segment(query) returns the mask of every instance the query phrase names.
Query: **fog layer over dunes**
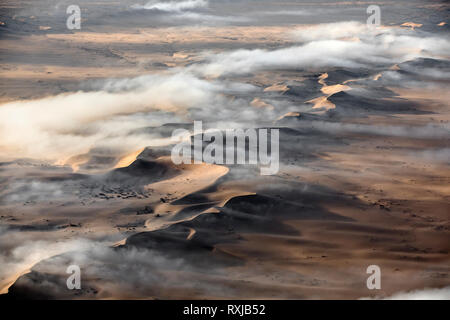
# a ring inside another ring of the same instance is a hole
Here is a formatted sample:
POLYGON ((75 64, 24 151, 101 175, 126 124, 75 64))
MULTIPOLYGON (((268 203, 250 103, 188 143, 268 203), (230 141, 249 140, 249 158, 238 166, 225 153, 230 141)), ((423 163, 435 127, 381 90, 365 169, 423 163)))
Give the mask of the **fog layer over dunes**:
POLYGON ((178 299, 247 298, 275 299, 448 298, 449 277, 450 111, 449 107, 450 47, 445 2, 399 1, 381 4, 382 26, 366 26, 368 2, 323 1, 307 2, 181 0, 177 1, 124 1, 117 3, 79 1, 82 9, 82 30, 72 31, 65 28, 66 4, 39 0, 0 3, 0 87, 0 290, 2 299, 27 298, 71 299, 154 298, 178 299), (171 134, 180 128, 193 133, 193 121, 203 121, 203 131, 216 132, 250 128, 279 130, 279 171, 271 176, 261 176, 258 164, 174 164, 170 157, 174 142, 171 134), (378 265, 382 271, 382 290, 367 290, 367 266, 378 265), (67 290, 67 266, 80 265, 82 290, 67 290))
POLYGON ((303 41, 303 45, 273 50, 242 50, 206 55, 204 61, 185 68, 170 68, 167 75, 150 75, 131 79, 109 80, 104 82, 100 91, 68 93, 33 101, 23 101, 4 104, 0 110, 0 130, 3 136, 1 148, 19 157, 38 157, 44 154, 46 159, 63 160, 76 154, 86 152, 93 146, 116 148, 122 153, 154 144, 159 145, 168 143, 152 135, 130 134, 133 130, 149 125, 157 125, 170 118, 183 122, 197 120, 231 122, 241 122, 245 125, 259 125, 265 121, 278 118, 287 112, 286 107, 273 110, 255 110, 246 99, 235 99, 234 95, 240 96, 261 93, 263 88, 224 79, 210 81, 198 76, 219 76, 225 73, 233 75, 278 70, 314 68, 330 68, 343 67, 354 69, 370 67, 380 71, 388 70, 390 66, 421 57, 441 57, 450 51, 450 41, 428 34, 397 28, 369 29, 363 23, 347 22, 303 27, 293 32, 295 40, 303 41), (127 145, 131 150, 121 150, 123 145, 127 145))

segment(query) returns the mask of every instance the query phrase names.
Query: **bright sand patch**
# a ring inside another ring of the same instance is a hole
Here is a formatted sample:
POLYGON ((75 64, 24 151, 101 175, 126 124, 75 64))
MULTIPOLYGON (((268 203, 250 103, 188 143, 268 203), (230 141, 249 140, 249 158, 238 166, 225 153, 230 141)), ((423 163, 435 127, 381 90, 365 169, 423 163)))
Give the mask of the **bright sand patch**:
POLYGON ((30 267, 25 269, 24 271, 17 273, 5 279, 0 282, 0 295, 8 293, 9 288, 13 285, 18 278, 30 272, 31 270, 32 265, 30 265, 30 267))
POLYGON ((274 85, 267 87, 264 90, 264 92, 284 92, 289 90, 289 89, 286 85, 282 84, 274 84, 274 85))

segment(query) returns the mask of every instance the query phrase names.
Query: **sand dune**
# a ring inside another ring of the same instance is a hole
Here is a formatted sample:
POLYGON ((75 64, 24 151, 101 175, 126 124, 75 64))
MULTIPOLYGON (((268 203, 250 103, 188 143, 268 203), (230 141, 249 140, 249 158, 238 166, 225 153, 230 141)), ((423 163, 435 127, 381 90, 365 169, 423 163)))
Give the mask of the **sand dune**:
POLYGON ((450 281, 450 234, 449 105, 450 59, 444 1, 383 3, 382 26, 367 29, 366 3, 345 1, 317 2, 192 1, 148 3, 111 2, 108 6, 82 0, 82 30, 66 30, 64 6, 48 6, 45 0, 1 2, 0 42, 0 132, 0 299, 332 299, 446 297, 450 281), (172 135, 177 128, 193 132, 194 121, 202 121, 204 130, 254 129, 278 129, 279 171, 269 176, 261 176, 258 165, 224 164, 174 164, 170 157, 173 144, 172 135), (381 290, 369 290, 366 285, 368 265, 379 265, 382 276, 381 290), (80 265, 82 289, 67 290, 67 266, 80 265))

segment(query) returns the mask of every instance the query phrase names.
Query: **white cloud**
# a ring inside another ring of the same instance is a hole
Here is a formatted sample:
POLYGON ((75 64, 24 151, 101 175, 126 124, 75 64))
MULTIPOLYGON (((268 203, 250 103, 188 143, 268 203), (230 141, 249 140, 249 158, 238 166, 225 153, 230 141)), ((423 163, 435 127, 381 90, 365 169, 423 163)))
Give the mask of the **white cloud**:
POLYGON ((157 10, 169 12, 179 12, 187 10, 191 10, 193 9, 207 7, 209 2, 206 0, 186 0, 184 1, 171 1, 165 2, 155 1, 151 1, 144 5, 139 5, 137 4, 132 6, 132 8, 137 9, 153 10, 157 10))
POLYGON ((309 25, 298 28, 292 31, 291 35, 292 35, 293 40, 297 41, 306 42, 318 40, 328 40, 341 39, 345 38, 358 36, 362 34, 367 34, 369 31, 366 25, 359 22, 353 21, 348 22, 342 22, 322 24, 309 25))

